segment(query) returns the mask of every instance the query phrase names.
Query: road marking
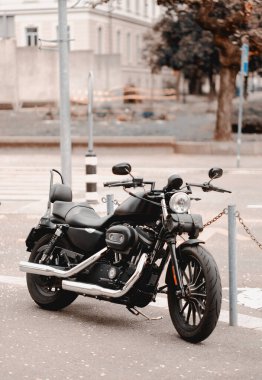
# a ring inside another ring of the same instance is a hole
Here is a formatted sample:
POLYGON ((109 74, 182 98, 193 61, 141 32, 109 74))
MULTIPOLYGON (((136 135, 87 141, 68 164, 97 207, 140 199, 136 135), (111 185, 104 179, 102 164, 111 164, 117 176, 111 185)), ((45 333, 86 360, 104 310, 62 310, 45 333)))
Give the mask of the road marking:
MULTIPOLYGON (((251 316, 238 313, 237 317, 238 323, 238 327, 240 327, 258 330, 258 331, 262 331, 262 318, 259 318, 251 316)), ((166 298, 162 297, 158 297, 155 302, 150 303, 150 306, 154 306, 156 307, 168 309, 167 300, 166 298)), ((221 310, 219 318, 219 321, 222 322, 229 323, 229 311, 225 310, 221 310)))
MULTIPOLYGON (((238 313, 237 316, 237 321, 238 327, 242 327, 252 329, 254 329, 262 332, 262 318, 259 318, 251 316, 238 313)), ((221 310, 220 314, 219 321, 227 323, 229 323, 229 311, 223 310, 221 310)))
POLYGON ((262 208, 262 205, 247 205, 247 208, 262 208))
POLYGON ((262 309, 262 289, 258 288, 243 288, 245 289, 241 289, 238 295, 238 303, 250 308, 258 309, 262 309))
POLYGON ((26 284, 25 277, 9 276, 5 276, 1 275, 0 278, 0 283, 7 284, 7 285, 11 285, 26 286, 26 284))
MULTIPOLYGON (((251 316, 238 313, 238 326, 241 327, 262 331, 262 318, 259 318, 251 316)), ((0 283, 8 285, 21 286, 26 286, 25 277, 12 276, 8 276, 0 275, 0 283)), ((253 302, 252 304, 250 298, 252 294, 255 299, 261 299, 262 289, 256 288, 241 288, 237 289, 243 292, 247 292, 243 295, 243 298, 247 298, 248 293, 248 299, 251 305, 255 306, 253 302)), ((158 296, 155 302, 151 302, 149 306, 157 307, 161 308, 168 309, 167 298, 163 296, 158 296)), ((229 312, 226 310, 221 310, 220 314, 219 321, 227 323, 229 322, 229 312)), ((223 289, 228 289, 227 287, 223 289)))

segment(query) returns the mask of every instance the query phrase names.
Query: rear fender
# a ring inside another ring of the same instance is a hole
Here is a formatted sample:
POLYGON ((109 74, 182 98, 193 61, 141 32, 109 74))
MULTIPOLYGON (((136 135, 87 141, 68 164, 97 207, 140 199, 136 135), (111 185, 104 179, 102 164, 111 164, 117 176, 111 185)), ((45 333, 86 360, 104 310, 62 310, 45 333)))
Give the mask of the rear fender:
POLYGON ((52 233, 54 233, 57 227, 54 223, 53 226, 47 226, 49 227, 43 226, 39 226, 35 228, 32 228, 29 234, 26 239, 25 244, 26 242, 27 251, 31 252, 35 244, 35 242, 39 240, 42 236, 52 233))

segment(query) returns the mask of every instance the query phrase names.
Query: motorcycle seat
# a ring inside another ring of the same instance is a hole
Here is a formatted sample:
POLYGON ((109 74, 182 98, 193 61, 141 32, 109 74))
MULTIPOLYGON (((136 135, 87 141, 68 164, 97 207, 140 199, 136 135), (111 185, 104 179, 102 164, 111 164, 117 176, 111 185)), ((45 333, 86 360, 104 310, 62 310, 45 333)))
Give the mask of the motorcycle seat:
POLYGON ((86 204, 82 204, 71 202, 67 202, 55 201, 53 208, 53 215, 57 216, 65 220, 66 223, 73 227, 88 228, 86 227, 93 228, 98 228, 103 227, 106 223, 111 217, 110 215, 105 217, 100 217, 91 206, 89 206, 86 204))
POLYGON ((80 205, 78 203, 65 201, 55 201, 53 205, 53 215, 60 218, 65 220, 67 214, 72 208, 78 206, 76 205, 80 205))

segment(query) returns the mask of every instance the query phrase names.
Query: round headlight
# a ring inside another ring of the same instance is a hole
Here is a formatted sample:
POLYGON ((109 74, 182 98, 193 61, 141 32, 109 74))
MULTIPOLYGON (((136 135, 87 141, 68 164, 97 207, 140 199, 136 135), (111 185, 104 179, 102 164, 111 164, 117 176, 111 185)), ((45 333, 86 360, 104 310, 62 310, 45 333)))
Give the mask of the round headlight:
POLYGON ((172 211, 173 211, 177 213, 187 213, 190 207, 190 199, 188 195, 186 193, 182 192, 177 192, 176 194, 172 195, 172 197, 170 199, 169 205, 172 211))

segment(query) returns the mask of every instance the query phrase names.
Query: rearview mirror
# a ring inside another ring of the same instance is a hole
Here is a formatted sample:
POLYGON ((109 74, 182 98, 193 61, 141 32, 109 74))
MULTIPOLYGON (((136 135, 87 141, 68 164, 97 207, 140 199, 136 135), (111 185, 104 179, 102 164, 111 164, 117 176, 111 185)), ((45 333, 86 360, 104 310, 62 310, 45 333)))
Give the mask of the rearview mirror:
POLYGON ((118 175, 125 175, 130 174, 131 170, 131 165, 128 163, 120 163, 113 166, 112 169, 113 174, 118 175))
POLYGON ((214 167, 210 169, 208 174, 210 179, 212 180, 218 178, 220 178, 223 174, 223 169, 221 168, 214 167))

